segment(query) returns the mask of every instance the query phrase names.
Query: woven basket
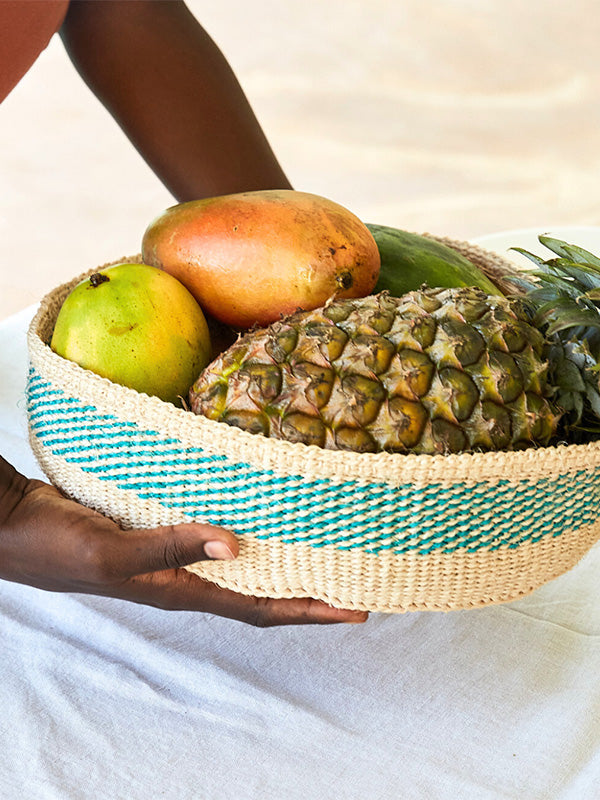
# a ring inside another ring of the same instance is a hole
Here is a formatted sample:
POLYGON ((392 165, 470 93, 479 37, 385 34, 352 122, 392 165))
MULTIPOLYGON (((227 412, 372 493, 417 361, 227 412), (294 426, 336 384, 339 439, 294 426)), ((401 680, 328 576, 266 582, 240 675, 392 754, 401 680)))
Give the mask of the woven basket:
MULTIPOLYGON (((232 562, 201 562, 187 568, 220 586, 256 596, 318 598, 338 607, 387 612, 461 609, 515 600, 570 569, 600 537, 600 443, 531 449, 517 452, 448 455, 358 454, 272 440, 208 420, 113 383, 55 355, 48 346, 58 309, 80 277, 46 295, 28 333, 30 364, 27 394, 31 446, 48 478, 67 495, 107 515, 126 528, 145 527, 195 520, 230 528, 239 536, 240 556, 232 562)), ((495 280, 514 269, 510 263, 469 243, 440 239, 474 260, 495 280)))

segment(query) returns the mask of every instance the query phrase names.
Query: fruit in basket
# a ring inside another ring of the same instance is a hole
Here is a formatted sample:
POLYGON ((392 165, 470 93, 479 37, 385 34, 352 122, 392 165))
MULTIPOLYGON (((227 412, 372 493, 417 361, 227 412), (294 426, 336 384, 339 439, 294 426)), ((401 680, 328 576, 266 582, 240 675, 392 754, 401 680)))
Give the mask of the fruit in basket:
POLYGON ((418 289, 422 286, 451 288, 465 286, 475 286, 490 294, 502 294, 500 290, 481 269, 452 247, 429 237, 387 226, 372 224, 367 224, 379 248, 381 262, 380 273, 374 292, 387 291, 394 296, 399 297, 409 291, 418 289))
POLYGON ((144 233, 142 244, 143 260, 172 274, 184 283, 207 313, 229 325, 243 329, 272 322, 299 309, 309 310, 323 305, 331 296, 356 297, 367 295, 373 290, 379 273, 380 259, 378 248, 368 228, 345 207, 317 195, 290 190, 264 190, 191 201, 173 206, 153 220, 144 233))
POLYGON ((384 293, 357 299, 335 300, 316 310, 295 314, 264 328, 247 333, 204 370, 190 391, 190 406, 194 412, 269 437, 334 449, 373 452, 449 453, 462 451, 518 449, 533 444, 545 445, 552 439, 560 416, 551 403, 542 333, 531 325, 520 303, 470 287, 418 290, 397 298, 384 293))
POLYGON ((191 384, 210 359, 210 337, 205 318, 197 302, 183 285, 167 273, 146 264, 121 263, 99 270, 77 284, 68 295, 59 311, 51 341, 51 348, 59 355, 114 382, 176 404, 186 397, 191 384))

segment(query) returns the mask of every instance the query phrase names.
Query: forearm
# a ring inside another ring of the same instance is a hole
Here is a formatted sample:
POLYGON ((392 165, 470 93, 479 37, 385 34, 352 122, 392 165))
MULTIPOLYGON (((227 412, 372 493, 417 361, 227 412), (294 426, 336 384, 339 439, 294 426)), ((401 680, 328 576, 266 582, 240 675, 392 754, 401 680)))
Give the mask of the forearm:
POLYGON ((290 184, 274 155, 238 82, 223 55, 184 4, 178 0, 72 0, 61 34, 70 57, 87 84, 115 118, 148 164, 179 201, 233 192, 269 188, 290 188, 290 184))

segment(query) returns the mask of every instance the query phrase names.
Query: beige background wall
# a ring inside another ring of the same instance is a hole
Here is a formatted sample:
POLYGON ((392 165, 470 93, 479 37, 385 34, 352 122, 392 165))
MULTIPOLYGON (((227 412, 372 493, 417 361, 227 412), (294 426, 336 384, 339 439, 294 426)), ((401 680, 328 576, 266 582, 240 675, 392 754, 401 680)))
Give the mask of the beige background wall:
MULTIPOLYGON (((505 229, 600 224, 600 15, 595 0, 555 3, 548 0, 294 0, 218 0, 189 0, 190 8, 224 50, 245 89, 283 165, 296 188, 321 193, 346 205, 365 220, 468 238, 505 229)), ((26 77, 0 107, 0 318, 36 301, 47 289, 95 265, 136 251, 147 222, 173 202, 72 68, 57 36, 26 77)))

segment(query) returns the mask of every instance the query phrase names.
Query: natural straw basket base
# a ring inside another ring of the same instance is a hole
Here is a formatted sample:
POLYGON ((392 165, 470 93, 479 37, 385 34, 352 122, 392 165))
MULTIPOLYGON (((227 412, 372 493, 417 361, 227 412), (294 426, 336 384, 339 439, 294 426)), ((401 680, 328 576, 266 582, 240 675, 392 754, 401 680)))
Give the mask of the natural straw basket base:
MULTIPOLYGON (((232 562, 201 562, 188 569, 226 588, 257 596, 318 598, 338 607, 388 612, 461 609, 514 600, 572 568, 600 537, 600 443, 542 448, 509 453, 483 453, 440 456, 347 453, 267 439, 195 415, 113 383, 55 355, 48 346, 58 309, 80 276, 45 296, 28 332, 30 367, 27 394, 31 446, 48 478, 69 496, 113 518, 126 529, 198 520, 233 529, 240 538, 240 556, 232 562)), ((514 269, 505 259, 470 244, 441 239, 475 260, 495 280, 514 269)))

